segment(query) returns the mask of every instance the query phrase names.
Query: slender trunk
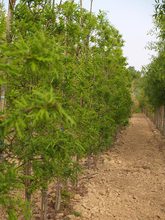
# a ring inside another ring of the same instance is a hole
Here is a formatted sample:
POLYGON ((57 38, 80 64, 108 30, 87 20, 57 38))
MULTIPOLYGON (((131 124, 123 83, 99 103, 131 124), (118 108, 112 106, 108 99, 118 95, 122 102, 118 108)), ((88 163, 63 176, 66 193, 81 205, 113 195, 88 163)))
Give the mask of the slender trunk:
POLYGON ((0 112, 4 112, 5 108, 5 86, 1 86, 1 91, 0 104, 0 112))
POLYGON ((81 28, 82 28, 82 14, 83 4, 82 0, 80 0, 80 12, 81 12, 80 16, 80 20, 79 20, 81 28))
POLYGON ((82 10, 83 4, 83 0, 80 0, 80 7, 82 10))
POLYGON ((29 177, 31 176, 31 168, 32 170, 31 166, 31 162, 29 161, 28 160, 25 164, 24 170, 25 180, 25 200, 30 203, 31 201, 31 193, 29 189, 31 185, 31 181, 29 177))
POLYGON ((10 0, 9 0, 8 11, 7 19, 6 30, 6 36, 7 42, 11 42, 11 28, 12 14, 12 6, 10 2, 10 0))
MULTIPOLYGON (((76 176, 75 185, 76 189, 77 189, 79 185, 79 181, 78 176, 79 172, 77 168, 76 172, 76 176)), ((76 156, 76 164, 78 165, 79 164, 80 158, 78 154, 76 156)))
MULTIPOLYGON (((91 31, 89 28, 89 34, 87 36, 86 41, 87 55, 87 61, 88 59, 88 51, 90 38, 91 31)), ((90 4, 91 2, 90 7, 90 14, 92 15, 93 4, 93 0, 91 0, 90 4)))
POLYGON ((90 13, 92 13, 93 7, 93 0, 91 0, 90 11, 90 13))
MULTIPOLYGON (((2 163, 4 158, 3 157, 4 142, 4 129, 1 125, 0 132, 0 163, 2 163)), ((3 121, 3 118, 0 114, 0 126, 3 121)))
POLYGON ((9 44, 12 40, 11 28, 11 24, 12 20, 14 7, 16 2, 16 0, 9 0, 8 7, 7 23, 6 26, 6 35, 7 41, 9 44))
POLYGON ((60 210, 61 200, 61 184, 60 179, 57 179, 56 190, 56 194, 55 209, 55 213, 56 213, 60 210))
POLYGON ((47 220, 48 218, 47 217, 48 203, 48 192, 47 188, 43 188, 41 192, 41 198, 42 196, 41 201, 41 220, 47 220))
POLYGON ((53 0, 52 6, 53 10, 55 6, 55 0, 53 0))
POLYGON ((98 159, 98 155, 96 154, 97 155, 93 155, 93 160, 94 170, 97 170, 97 165, 98 159))
MULTIPOLYGON (((65 43, 64 41, 65 46, 65 50, 64 53, 66 57, 68 53, 67 54, 68 43, 68 39, 67 32, 65 29, 65 43)), ((65 17, 65 28, 67 25, 67 17, 65 17)))
MULTIPOLYGON (((79 21, 81 29, 82 27, 82 0, 80 0, 80 12, 81 12, 79 21)), ((81 47, 78 43, 76 51, 76 56, 78 59, 81 52, 81 47)))
POLYGON ((165 105, 164 107, 164 112, 163 125, 163 135, 165 135, 165 105))
POLYGON ((161 106, 161 131, 163 134, 163 130, 164 118, 164 106, 161 106))
POLYGON ((90 153, 87 157, 87 168, 90 169, 91 165, 91 155, 90 153))
POLYGON ((90 13, 92 13, 93 7, 93 0, 91 0, 90 9, 90 13))
MULTIPOLYGON (((32 166, 31 168, 31 163, 32 162, 29 161, 25 162, 24 168, 25 182, 24 181, 25 189, 25 194, 26 208, 26 212, 28 212, 29 213, 28 220, 32 219, 31 218, 31 193, 29 189, 30 189, 31 184, 31 180, 28 178, 31 176, 31 172, 32 166)), ((27 216, 25 216, 25 219, 27 219, 27 216)))
MULTIPOLYGON (((9 44, 12 41, 11 26, 12 19, 13 15, 13 11, 15 4, 16 0, 9 0, 8 5, 7 23, 6 24, 6 39, 9 44)), ((1 89, 0 105, 0 112, 4 112, 5 108, 5 86, 2 86, 1 89)))

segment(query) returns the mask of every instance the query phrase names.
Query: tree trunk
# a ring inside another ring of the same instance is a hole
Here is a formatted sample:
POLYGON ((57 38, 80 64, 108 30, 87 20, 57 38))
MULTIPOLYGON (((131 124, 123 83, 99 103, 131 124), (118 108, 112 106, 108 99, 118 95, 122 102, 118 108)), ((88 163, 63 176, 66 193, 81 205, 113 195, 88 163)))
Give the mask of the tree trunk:
POLYGON ((82 10, 83 4, 83 0, 80 0, 80 7, 82 10))
MULTIPOLYGON (((25 163, 24 167, 25 183, 24 181, 25 189, 25 194, 26 208, 26 212, 29 213, 28 220, 32 219, 31 218, 31 193, 29 189, 30 189, 31 183, 31 179, 30 181, 29 176, 31 176, 31 163, 32 162, 28 161, 26 162, 25 163)), ((27 216, 25 216, 25 219, 27 219, 27 216)))
MULTIPOLYGON (((76 175, 75 184, 75 188, 78 189, 79 185, 79 181, 78 176, 79 172, 80 171, 76 170, 76 175)), ((80 158, 78 154, 76 156, 76 163, 78 166, 80 159, 80 158)))
MULTIPOLYGON (((91 30, 89 30, 89 35, 88 33, 86 42, 87 52, 87 57, 86 55, 88 61, 88 51, 90 38, 91 30)), ((93 4, 93 0, 91 0, 90 9, 90 14, 92 14, 93 4)))
POLYGON ((25 164, 24 170, 25 180, 25 200, 30 203, 31 201, 31 191, 30 193, 29 189, 31 185, 31 180, 29 178, 31 175, 31 162, 29 161, 28 160, 25 164))
POLYGON ((165 135, 165 105, 164 107, 164 111, 163 124, 163 135, 165 135))
POLYGON ((8 7, 7 23, 6 28, 6 34, 7 42, 10 43, 12 39, 11 29, 11 25, 13 14, 14 7, 16 2, 16 0, 9 0, 8 7))
POLYGON ((61 200, 61 184, 60 179, 57 179, 56 190, 56 194, 55 209, 55 213, 56 213, 60 210, 61 200))
MULTIPOLYGON (((1 126, 0 133, 0 163, 2 163, 4 158, 3 157, 4 143, 4 127, 1 126)), ((0 116, 0 126, 3 121, 3 118, 4 117, 0 116)))
POLYGON ((4 112, 5 108, 5 86, 3 86, 1 87, 1 91, 0 104, 0 112, 4 112))
POLYGON ((91 0, 90 9, 90 13, 92 13, 93 7, 93 0, 91 0))
POLYGON ((43 188, 41 192, 41 198, 42 196, 41 201, 41 220, 47 220, 48 218, 47 217, 48 203, 48 192, 47 188, 43 188))
POLYGON ((52 6, 53 10, 55 6, 55 0, 53 0, 52 6))
MULTIPOLYGON (((16 0, 9 0, 8 5, 7 23, 6 24, 6 39, 9 44, 12 41, 11 26, 12 19, 13 13, 14 8, 16 0)), ((2 86, 1 89, 0 105, 0 112, 4 112, 5 106, 5 86, 2 86)))

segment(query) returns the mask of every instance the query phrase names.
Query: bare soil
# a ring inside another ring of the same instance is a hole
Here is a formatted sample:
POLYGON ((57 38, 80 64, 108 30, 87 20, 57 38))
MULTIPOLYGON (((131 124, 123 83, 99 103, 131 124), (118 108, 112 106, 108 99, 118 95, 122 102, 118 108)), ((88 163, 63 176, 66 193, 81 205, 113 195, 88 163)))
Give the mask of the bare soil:
MULTIPOLYGON (((165 139, 155 127, 149 119, 142 114, 136 114, 131 118, 129 127, 119 134, 115 144, 110 150, 99 156, 97 163, 97 168, 84 170, 84 174, 80 178, 78 190, 77 194, 72 198, 70 203, 65 204, 66 207, 62 207, 61 212, 60 211, 54 219, 54 202, 55 198, 54 185, 50 187, 48 201, 48 219, 51 220, 131 220, 165 220, 165 139)), ((33 200, 34 206, 34 220, 40 220, 40 194, 36 194, 36 196, 33 200)), ((7 220, 4 210, 0 209, 0 220, 7 220)))
POLYGON ((82 178, 81 185, 83 183, 87 191, 84 195, 76 194, 72 201, 73 209, 74 209, 73 213, 64 219, 79 220, 156 220, 165 220, 165 142, 163 138, 148 118, 147 118, 142 114, 135 114, 130 121, 130 125, 120 136, 117 140, 115 145, 111 150, 100 156, 97 166, 97 170, 93 170, 87 171, 82 178))

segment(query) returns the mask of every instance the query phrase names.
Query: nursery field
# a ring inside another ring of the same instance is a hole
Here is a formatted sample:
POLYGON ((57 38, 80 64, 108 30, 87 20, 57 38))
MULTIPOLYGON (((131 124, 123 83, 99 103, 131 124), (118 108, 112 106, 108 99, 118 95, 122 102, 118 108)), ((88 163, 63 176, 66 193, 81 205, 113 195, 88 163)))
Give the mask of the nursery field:
POLYGON ((86 170, 84 177, 81 181, 81 185, 85 185, 86 193, 82 195, 81 193, 75 195, 74 199, 72 201, 74 213, 79 213, 80 216, 70 215, 70 219, 74 220, 78 220, 82 219, 87 220, 133 220, 156 220, 165 218, 165 200, 164 196, 165 192, 165 171, 164 167, 165 163, 165 140, 149 119, 142 114, 134 114, 130 122, 130 126, 119 135, 113 148, 100 156, 97 166, 97 169, 93 170, 86 170))
POLYGON ((165 5, 164 0, 156 0, 153 18, 158 41, 151 45, 151 49, 157 52, 149 64, 138 71, 133 67, 128 65, 128 59, 124 56, 123 49, 125 43, 121 34, 111 22, 105 12, 100 10, 97 14, 93 12, 94 1, 90 0, 89 10, 83 7, 84 1, 26 0, 10 0, 6 11, 6 1, 0 1, 0 214, 0 220, 24 220, 85 219, 148 220, 165 219, 164 180, 164 141, 154 126, 145 115, 141 113, 134 116, 133 112, 146 112, 163 134, 165 130, 165 41, 165 5))

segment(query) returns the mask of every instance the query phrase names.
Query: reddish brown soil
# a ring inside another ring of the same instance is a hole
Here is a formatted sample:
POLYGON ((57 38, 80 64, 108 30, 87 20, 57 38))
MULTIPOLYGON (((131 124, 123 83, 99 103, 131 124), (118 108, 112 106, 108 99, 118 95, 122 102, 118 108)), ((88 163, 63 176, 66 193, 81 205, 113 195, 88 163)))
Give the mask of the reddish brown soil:
POLYGON ((78 220, 150 220, 165 220, 165 143, 163 138, 150 121, 143 114, 135 114, 132 118, 129 126, 121 135, 116 142, 115 146, 108 152, 101 156, 98 162, 97 170, 91 170, 85 175, 90 175, 89 181, 86 181, 85 186, 88 192, 83 196, 76 194, 72 202, 75 211, 65 219, 78 220))

